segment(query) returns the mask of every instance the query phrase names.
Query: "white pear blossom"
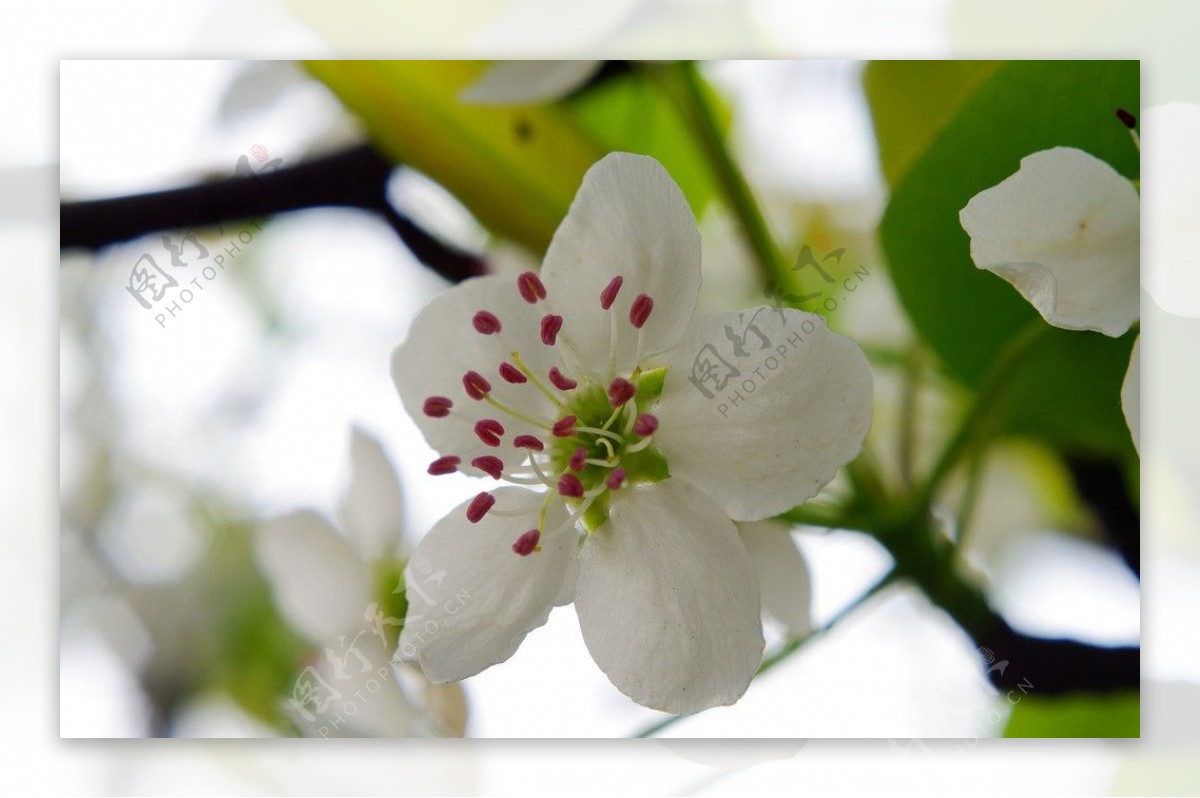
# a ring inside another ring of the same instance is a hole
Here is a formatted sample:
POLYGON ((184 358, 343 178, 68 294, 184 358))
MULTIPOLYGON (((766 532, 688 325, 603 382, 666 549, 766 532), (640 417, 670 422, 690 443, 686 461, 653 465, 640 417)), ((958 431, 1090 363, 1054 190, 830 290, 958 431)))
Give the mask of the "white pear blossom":
POLYGON ((328 707, 305 706, 305 701, 286 702, 289 715, 305 736, 364 736, 387 737, 435 734, 461 734, 466 712, 459 687, 435 687, 421 678, 409 695, 397 680, 392 661, 406 609, 399 586, 406 553, 401 495, 396 475, 379 442, 356 427, 351 440, 352 477, 340 512, 342 532, 314 510, 300 510, 272 520, 259 529, 255 540, 257 561, 272 588, 276 605, 287 623, 315 646, 310 669, 297 680, 297 688, 318 687, 317 703, 329 696, 337 696, 328 707))
MULTIPOLYGON (((960 212, 960 222, 970 237, 970 253, 977 267, 997 274, 1015 287, 1051 325, 1068 330, 1093 330, 1115 338, 1122 335, 1138 320, 1140 312, 1139 267, 1139 195, 1133 184, 1100 159, 1073 147, 1056 147, 1024 157, 1016 174, 974 196, 960 212)), ((1137 444, 1137 348, 1136 343, 1120 397, 1133 438, 1137 444)))
MULTIPOLYGON (((543 624, 554 606, 574 602, 587 648, 614 685, 641 705, 684 714, 738 700, 761 662, 760 578, 747 545, 761 542, 761 529, 740 536, 734 522, 762 520, 811 498, 859 451, 871 420, 872 378, 864 354, 852 340, 830 332, 819 315, 768 307, 693 320, 701 278, 699 236, 688 203, 665 170, 652 158, 615 152, 592 166, 549 248, 540 274, 469 279, 430 301, 393 355, 392 372, 404 404, 440 457, 429 466, 431 475, 462 471, 493 483, 438 522, 419 545, 407 571, 409 612, 400 642, 400 655, 417 661, 433 682, 459 681, 511 656, 527 633, 543 624)), ((808 610, 794 606, 781 612, 802 627, 808 610)), ((806 594, 806 575, 797 568, 792 580, 806 594)), ((773 584, 781 574, 769 568, 763 575, 773 584)))

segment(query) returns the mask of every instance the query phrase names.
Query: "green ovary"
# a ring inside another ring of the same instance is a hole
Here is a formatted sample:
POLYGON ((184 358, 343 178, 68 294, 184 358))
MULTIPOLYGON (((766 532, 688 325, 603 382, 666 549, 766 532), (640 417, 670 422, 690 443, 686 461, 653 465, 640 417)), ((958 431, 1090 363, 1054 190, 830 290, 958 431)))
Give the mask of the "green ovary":
POLYGON ((637 373, 629 379, 638 387, 635 398, 615 412, 610 403, 605 387, 594 382, 582 384, 567 400, 568 414, 576 416, 576 433, 570 437, 553 439, 548 450, 553 474, 570 473, 569 462, 574 452, 581 447, 587 452, 587 459, 604 463, 588 463, 576 474, 587 493, 599 492, 582 519, 589 530, 596 530, 608 518, 609 492, 603 487, 616 468, 625 471, 625 484, 648 484, 666 479, 670 475, 667 461, 652 443, 639 445, 644 439, 631 431, 638 412, 646 412, 654 406, 661 392, 666 368, 637 373), (607 431, 608 435, 587 431, 581 428, 607 431))

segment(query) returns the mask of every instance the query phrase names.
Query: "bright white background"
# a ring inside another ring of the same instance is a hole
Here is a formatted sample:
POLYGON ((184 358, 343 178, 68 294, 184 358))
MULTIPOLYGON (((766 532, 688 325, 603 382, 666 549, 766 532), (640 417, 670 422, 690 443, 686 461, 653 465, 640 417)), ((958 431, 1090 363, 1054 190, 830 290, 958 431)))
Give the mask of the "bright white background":
MULTIPOLYGON (((3 560, 5 655, 0 661, 12 706, 1 742, 8 751, 23 745, 18 766, 1 776, 36 792, 171 792, 181 790, 273 792, 553 791, 558 784, 596 792, 633 787, 645 792, 742 791, 788 786, 821 792, 886 786, 923 792, 934 772, 949 786, 1099 792, 1178 769, 1195 747, 1195 734, 1148 692, 1142 726, 1160 745, 1005 744, 983 747, 888 744, 708 744, 682 749, 665 744, 383 744, 306 748, 302 760, 286 745, 115 746, 56 740, 55 412, 56 405, 54 304, 57 252, 53 222, 56 57, 105 55, 316 55, 354 51, 354 38, 369 30, 365 52, 467 52, 470 45, 499 48, 494 31, 516 26, 534 48, 550 46, 537 29, 517 24, 532 4, 475 3, 474 13, 450 19, 389 12, 410 25, 374 26, 352 16, 324 17, 314 4, 237 3, 180 5, 169 17, 155 4, 111 4, 103 15, 91 4, 45 4, 33 13, 9 47, 1 82, 7 107, 23 109, 0 135, 0 170, 4 170, 0 246, 6 257, 1 353, 15 391, 5 394, 0 485, 6 517, 3 560), (766 756, 781 760, 730 774, 721 768, 749 765, 766 756), (1168 741, 1171 732, 1192 737, 1190 748, 1168 741), (607 759, 618 751, 623 758, 619 769, 607 759), (397 35, 381 39, 380 27, 397 35)), ((625 4, 627 17, 599 22, 577 45, 605 48, 595 54, 626 55, 638 47, 669 55, 672 41, 662 35, 686 19, 700 18, 702 55, 763 53, 771 56, 941 54, 1005 50, 1001 27, 958 6, 931 4, 898 17, 910 30, 902 44, 884 37, 896 28, 897 12, 827 16, 834 9, 783 3, 693 2, 625 4)), ((1191 466, 1175 451, 1157 451, 1152 428, 1146 436, 1147 563, 1144 589, 1146 676, 1198 681, 1194 626, 1183 622, 1197 604, 1195 498, 1180 489, 1191 466)), ((1147 58, 1145 104, 1195 100, 1200 91, 1179 76, 1196 74, 1183 45, 1160 40, 1147 47, 1152 22, 1114 3, 1078 6, 1070 27, 1050 13, 1036 55, 1080 53, 1147 58)), ((166 175, 180 160, 169 152, 142 155, 145 175, 166 175)), ((94 193, 112 191, 123 170, 90 178, 94 193)), ((1146 417, 1154 416, 1154 393, 1145 391, 1146 417)), ((192 156, 183 135, 168 143, 192 156)), ((1196 341, 1160 341, 1177 349, 1196 341)), ((207 101, 199 91, 188 99, 199 105, 207 101)))

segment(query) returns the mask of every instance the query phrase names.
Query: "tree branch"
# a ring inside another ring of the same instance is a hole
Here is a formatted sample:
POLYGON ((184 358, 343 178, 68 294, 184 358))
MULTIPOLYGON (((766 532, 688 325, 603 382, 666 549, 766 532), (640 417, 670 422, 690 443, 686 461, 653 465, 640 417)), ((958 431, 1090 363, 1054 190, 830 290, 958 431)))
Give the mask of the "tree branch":
POLYGON ((441 241, 391 206, 386 197, 387 183, 395 167, 368 145, 361 146, 269 173, 253 176, 237 176, 207 184, 125 197, 62 204, 60 211, 60 246, 63 250, 75 248, 94 249, 157 231, 217 225, 226 222, 315 207, 352 207, 376 213, 385 219, 418 260, 453 283, 487 272, 485 260, 441 241))

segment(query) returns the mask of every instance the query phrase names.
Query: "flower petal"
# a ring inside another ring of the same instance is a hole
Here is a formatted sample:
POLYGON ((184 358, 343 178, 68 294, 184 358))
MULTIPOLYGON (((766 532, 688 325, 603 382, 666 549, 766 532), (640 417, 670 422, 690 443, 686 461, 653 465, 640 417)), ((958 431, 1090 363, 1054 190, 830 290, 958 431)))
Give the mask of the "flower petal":
MULTIPOLYGON (((577 555, 578 543, 574 531, 542 537, 541 551, 523 557, 512 552, 512 543, 536 522, 543 495, 522 488, 504 487, 494 491, 497 501, 492 511, 475 525, 465 519, 466 502, 439 521, 419 544, 405 572, 409 607, 397 653, 406 661, 417 661, 430 681, 441 683, 463 679, 509 658, 528 632, 544 624, 577 555)), ((561 502, 551 502, 547 518, 547 528, 559 527, 566 519, 561 502)))
POLYGON ((379 442, 371 435, 357 426, 353 429, 351 447, 352 478, 341 510, 348 537, 364 561, 399 556, 404 524, 403 519, 403 504, 399 482, 392 465, 379 442))
POLYGON ((556 350, 542 343, 539 333, 543 311, 522 300, 514 277, 489 276, 467 280, 435 297, 416 317, 405 341, 392 354, 392 374, 406 409, 433 448, 446 455, 460 456, 466 472, 473 473, 466 464, 477 456, 503 454, 516 435, 528 434, 545 437, 544 430, 501 412, 485 401, 471 399, 464 389, 463 376, 474 369, 490 383, 493 396, 516 411, 553 422, 551 403, 531 384, 511 384, 499 376, 499 366, 517 350, 528 367, 544 379, 551 366, 562 366, 556 350), (475 434, 475 423, 484 418, 499 419, 506 431, 505 451, 490 447, 475 434), (479 310, 488 310, 500 320, 503 329, 497 334, 485 335, 476 331, 472 320, 479 310), (424 412, 425 400, 432 396, 451 398, 454 406, 446 417, 431 417, 424 412))
POLYGON ((811 581, 807 564, 791 536, 789 525, 774 521, 738 523, 739 533, 753 559, 758 577, 763 610, 784 624, 791 635, 802 638, 813 630, 811 616, 811 581))
POLYGON ((1123 381, 1121 392, 1121 405, 1135 448, 1140 452, 1140 335, 1133 346, 1127 371, 1123 381))
POLYGON ((563 98, 584 85, 603 65, 603 61, 501 60, 492 63, 476 82, 467 87, 459 96, 465 102, 484 105, 520 105, 547 102, 563 98))
POLYGON ((1146 213, 1144 285, 1157 304, 1168 313, 1200 319, 1200 270, 1195 265, 1195 255, 1200 249, 1200 186, 1200 149, 1196 143, 1200 138, 1200 105, 1189 102, 1170 102, 1145 109, 1141 119, 1142 150, 1143 156, 1141 189, 1146 213))
POLYGON ((596 370, 607 368, 610 337, 610 314, 616 314, 618 333, 618 370, 629 372, 634 366, 637 332, 629 321, 630 306, 639 294, 647 294, 654 302, 653 311, 644 327, 645 356, 661 353, 676 344, 694 314, 700 283, 700 238, 689 204, 666 170, 654 158, 613 152, 595 164, 586 174, 567 216, 556 231, 543 263, 542 275, 550 302, 565 319, 564 329, 580 353, 585 368, 596 370), (617 274, 625 280, 609 312, 600 307, 601 294, 617 274))
POLYGON ((311 670, 304 670, 297 679, 294 694, 285 705, 286 711, 303 736, 332 738, 365 737, 391 738, 412 736, 419 731, 420 715, 395 677, 389 657, 376 637, 365 633, 355 638, 348 637, 322 645, 325 652, 311 670), (306 683, 320 689, 320 702, 297 700, 306 683))
POLYGON ((993 271, 1014 286, 1050 324, 1064 329, 1093 330, 1115 337, 1124 333, 1139 316, 1139 197, 1132 184, 1103 161, 1075 148, 1058 147, 1025 156, 1017 173, 972 198, 960 214, 960 222, 971 238, 971 255, 978 268, 993 271))
POLYGON ((808 500, 833 478, 839 468, 858 455, 871 421, 872 377, 865 355, 853 340, 829 331, 822 317, 795 310, 762 307, 698 320, 668 358, 669 368, 660 402, 654 412, 661 424, 654 438, 673 475, 691 481, 715 499, 733 520, 748 521, 769 517, 808 500))
POLYGON ((371 599, 369 577, 365 566, 350 543, 339 535, 327 521, 314 511, 297 511, 269 522, 259 530, 255 540, 257 561, 272 587, 276 606, 289 624, 312 642, 322 642, 359 629, 364 611, 371 599))
POLYGON ((673 713, 689 713, 734 702, 743 694, 760 664, 763 647, 758 591, 753 563, 735 528, 711 499, 689 483, 674 478, 648 486, 634 487, 616 493, 608 521, 587 536, 581 555, 576 605, 585 642, 595 661, 617 688, 641 705, 673 713))

